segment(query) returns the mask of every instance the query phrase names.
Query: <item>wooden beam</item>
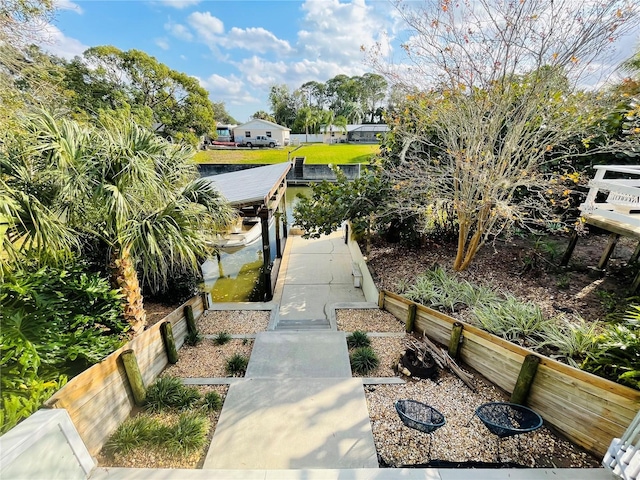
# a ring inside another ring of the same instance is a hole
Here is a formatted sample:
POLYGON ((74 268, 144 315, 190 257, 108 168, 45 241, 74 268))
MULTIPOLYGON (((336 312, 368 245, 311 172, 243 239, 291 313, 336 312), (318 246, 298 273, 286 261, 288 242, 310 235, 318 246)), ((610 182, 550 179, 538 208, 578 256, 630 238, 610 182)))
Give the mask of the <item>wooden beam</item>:
POLYGON ((578 240, 578 234, 575 228, 572 232, 569 243, 565 252, 561 260, 560 265, 564 267, 568 265, 569 262, 578 240))
POLYGON ((629 260, 629 263, 633 263, 637 262, 639 257, 640 257, 640 242, 638 242, 638 244, 635 249, 632 255, 629 260))
POLYGON ((270 212, 267 210, 260 213, 262 232, 263 269, 262 275, 265 288, 265 300, 270 301, 273 297, 271 275, 271 270, 270 266, 271 262, 270 255, 270 246, 269 223, 270 212))
POLYGON ((597 268, 602 270, 605 269, 608 262, 613 252, 618 240, 620 237, 620 233, 611 233, 609 239, 607 246, 604 251, 598 264, 597 268))

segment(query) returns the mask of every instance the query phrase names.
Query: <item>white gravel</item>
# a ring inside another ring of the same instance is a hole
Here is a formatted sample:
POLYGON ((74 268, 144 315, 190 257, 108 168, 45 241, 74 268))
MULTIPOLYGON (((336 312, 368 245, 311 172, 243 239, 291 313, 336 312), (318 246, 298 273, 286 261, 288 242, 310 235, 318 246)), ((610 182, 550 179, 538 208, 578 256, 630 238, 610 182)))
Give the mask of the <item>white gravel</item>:
POLYGON ((208 378, 223 377, 227 376, 226 369, 226 361, 235 354, 239 354, 243 355, 248 359, 250 356, 253 344, 253 340, 247 339, 232 339, 227 343, 223 345, 215 345, 212 339, 205 339, 195 346, 184 345, 178 352, 179 359, 177 363, 168 367, 164 370, 163 375, 170 375, 182 378, 208 378))
POLYGON ((197 326, 200 333, 204 335, 215 335, 221 332, 226 332, 230 334, 252 334, 267 330, 270 316, 270 311, 252 311, 246 310, 234 311, 207 311, 197 319, 197 326))

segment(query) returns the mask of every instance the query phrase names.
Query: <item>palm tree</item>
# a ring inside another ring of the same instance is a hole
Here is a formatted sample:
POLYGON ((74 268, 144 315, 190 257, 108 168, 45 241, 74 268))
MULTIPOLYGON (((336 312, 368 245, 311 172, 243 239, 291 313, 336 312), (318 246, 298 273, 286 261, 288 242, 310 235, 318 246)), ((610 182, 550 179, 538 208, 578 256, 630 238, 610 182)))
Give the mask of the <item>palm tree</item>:
POLYGON ((173 145, 130 121, 108 120, 96 128, 82 127, 70 120, 57 120, 45 112, 40 112, 26 123, 32 146, 27 149, 30 157, 38 158, 41 164, 49 163, 48 169, 56 172, 55 178, 67 182, 55 189, 53 203, 57 206, 58 218, 75 231, 101 240, 107 246, 112 284, 125 294, 125 316, 134 334, 140 331, 146 322, 138 270, 142 275, 141 280, 155 290, 164 286, 172 273, 186 269, 198 270, 200 260, 206 252, 206 240, 211 231, 224 228, 233 218, 233 210, 211 185, 199 178, 196 166, 192 161, 193 151, 188 147, 173 145))

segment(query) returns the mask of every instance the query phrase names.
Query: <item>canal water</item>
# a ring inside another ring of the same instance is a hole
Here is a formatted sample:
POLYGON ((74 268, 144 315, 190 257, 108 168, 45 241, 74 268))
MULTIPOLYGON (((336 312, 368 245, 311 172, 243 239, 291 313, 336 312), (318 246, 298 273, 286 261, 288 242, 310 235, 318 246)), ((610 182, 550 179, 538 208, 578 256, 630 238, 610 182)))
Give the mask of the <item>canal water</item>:
MULTIPOLYGON (((253 243, 242 247, 222 248, 218 255, 208 259, 201 266, 204 282, 203 291, 210 293, 213 302, 243 302, 262 301, 264 294, 264 287, 260 282, 260 272, 263 265, 262 238, 258 237, 253 243)), ((297 203, 297 194, 308 195, 311 191, 310 187, 287 187, 286 194, 286 206, 287 224, 289 228, 293 223, 293 207, 297 203)), ((270 242, 271 260, 273 261, 276 253, 275 238, 275 222, 270 227, 270 242)), ((285 238, 281 232, 281 238, 285 238)))

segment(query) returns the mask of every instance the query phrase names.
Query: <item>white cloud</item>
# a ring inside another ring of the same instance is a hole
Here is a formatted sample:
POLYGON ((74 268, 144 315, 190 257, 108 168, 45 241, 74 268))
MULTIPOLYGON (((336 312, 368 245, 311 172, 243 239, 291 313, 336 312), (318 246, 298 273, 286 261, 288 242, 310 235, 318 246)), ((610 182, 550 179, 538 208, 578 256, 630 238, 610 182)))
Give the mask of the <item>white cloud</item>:
POLYGON ((254 112, 265 107, 261 105, 261 100, 254 96, 246 87, 242 79, 234 75, 228 77, 224 77, 216 74, 214 74, 204 79, 198 79, 202 87, 209 91, 211 99, 216 102, 224 102, 226 106, 232 105, 235 106, 242 106, 244 111, 240 120, 254 112))
POLYGON ((205 79, 199 79, 199 82, 203 88, 216 93, 215 97, 222 95, 222 96, 237 95, 244 91, 244 85, 241 79, 233 75, 226 77, 221 76, 217 74, 213 74, 205 79))
POLYGON ((392 21, 387 17, 382 15, 382 11, 366 4, 364 0, 354 0, 350 3, 342 3, 338 0, 306 0, 302 7, 305 13, 304 22, 305 28, 298 32, 297 47, 303 57, 311 60, 320 59, 329 62, 335 62, 345 65, 363 61, 364 57, 360 47, 369 48, 385 37, 385 33, 392 27, 392 21))
POLYGON ((194 29, 199 40, 215 51, 221 48, 229 50, 234 49, 241 49, 260 54, 271 52, 281 55, 286 55, 294 51, 288 41, 278 38, 271 32, 262 27, 240 28, 234 27, 226 33, 223 22, 209 12, 194 12, 188 16, 188 24, 194 29))
POLYGON ((208 42, 218 43, 219 39, 218 36, 224 33, 224 25, 222 21, 216 17, 212 16, 210 12, 195 12, 188 16, 188 22, 195 30, 200 38, 208 42))
POLYGON ((178 9, 182 9, 199 4, 202 0, 159 0, 161 4, 172 7, 178 9))
POLYGON ((76 56, 80 56, 89 47, 78 40, 66 36, 55 26, 51 24, 47 24, 42 32, 41 38, 38 43, 42 49, 62 58, 71 59, 76 56))
POLYGON ((184 25, 172 23, 168 23, 163 27, 175 37, 182 40, 189 41, 193 40, 193 36, 189 30, 184 25))
POLYGON ((228 49, 238 48, 259 53, 265 53, 271 51, 282 54, 288 54, 293 50, 288 41, 279 39, 271 32, 263 28, 253 28, 241 29, 234 26, 220 43, 223 46, 228 49))
POLYGON ((169 50, 170 47, 169 44, 168 40, 166 38, 162 37, 163 38, 156 38, 155 40, 155 44, 159 47, 164 50, 169 50))
POLYGON ((77 4, 69 0, 54 0, 53 5, 54 9, 63 10, 70 10, 75 12, 79 14, 83 14, 84 12, 82 8, 77 4))

